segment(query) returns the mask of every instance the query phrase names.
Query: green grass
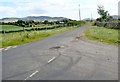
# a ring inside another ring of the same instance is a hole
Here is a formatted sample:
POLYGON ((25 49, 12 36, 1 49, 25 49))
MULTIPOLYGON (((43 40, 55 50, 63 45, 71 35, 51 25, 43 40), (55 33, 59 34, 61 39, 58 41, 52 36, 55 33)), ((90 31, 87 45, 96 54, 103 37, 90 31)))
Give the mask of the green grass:
MULTIPOLYGON (((23 30, 23 28, 24 27, 12 25, 0 25, 0 31, 4 30, 7 31, 12 31, 23 30)), ((52 27, 55 25, 49 26, 47 25, 45 26, 33 27, 34 28, 43 28, 48 27, 46 28, 52 27)), ((25 27, 24 29, 32 29, 32 27, 25 27)))
POLYGON ((0 46, 1 47, 4 47, 17 45, 26 43, 38 40, 42 39, 46 37, 51 36, 55 34, 56 34, 70 30, 71 30, 78 27, 79 26, 75 26, 71 27, 64 27, 48 30, 34 31, 19 32, 13 33, 0 34, 0 38, 1 36, 0 41, 2 44, 2 46, 0 46))
POLYGON ((23 28, 19 26, 11 25, 0 25, 0 31, 5 30, 5 31, 18 30, 22 30, 23 28))
POLYGON ((120 42, 119 44, 120 40, 118 38, 118 30, 105 28, 106 27, 100 27, 95 26, 91 27, 84 31, 85 38, 86 37, 90 39, 102 42, 111 44, 116 45, 120 44, 120 42))

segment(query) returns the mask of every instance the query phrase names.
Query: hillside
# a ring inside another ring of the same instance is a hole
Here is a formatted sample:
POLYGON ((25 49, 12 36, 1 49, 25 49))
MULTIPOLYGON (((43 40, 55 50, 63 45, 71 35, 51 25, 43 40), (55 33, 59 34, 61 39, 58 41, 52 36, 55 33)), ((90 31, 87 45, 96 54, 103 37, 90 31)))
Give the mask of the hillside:
POLYGON ((63 19, 67 19, 63 17, 57 17, 43 16, 26 16, 28 17, 18 18, 13 18, 15 17, 8 18, 4 18, 0 19, 0 22, 14 22, 18 20, 22 20, 27 21, 31 20, 38 21, 42 21, 46 20, 51 21, 58 21, 63 19))

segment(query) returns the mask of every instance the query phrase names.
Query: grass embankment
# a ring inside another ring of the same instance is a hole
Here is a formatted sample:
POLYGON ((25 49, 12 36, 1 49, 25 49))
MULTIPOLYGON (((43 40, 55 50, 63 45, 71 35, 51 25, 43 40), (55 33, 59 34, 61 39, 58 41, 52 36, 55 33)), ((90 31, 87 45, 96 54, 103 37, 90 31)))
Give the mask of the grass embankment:
POLYGON ((102 42, 111 44, 116 45, 120 44, 120 42, 119 44, 120 40, 118 38, 118 30, 114 29, 109 29, 104 27, 100 27, 95 26, 91 27, 84 31, 85 38, 86 37, 90 39, 102 42))
POLYGON ((78 27, 79 26, 75 26, 71 27, 64 27, 48 30, 34 31, 19 32, 12 33, 0 34, 0 38, 1 36, 0 41, 2 42, 2 46, 0 46, 1 47, 14 46, 15 45, 22 44, 30 42, 37 40, 43 39, 43 38, 54 35, 55 34, 56 34, 70 30, 71 30, 78 27))

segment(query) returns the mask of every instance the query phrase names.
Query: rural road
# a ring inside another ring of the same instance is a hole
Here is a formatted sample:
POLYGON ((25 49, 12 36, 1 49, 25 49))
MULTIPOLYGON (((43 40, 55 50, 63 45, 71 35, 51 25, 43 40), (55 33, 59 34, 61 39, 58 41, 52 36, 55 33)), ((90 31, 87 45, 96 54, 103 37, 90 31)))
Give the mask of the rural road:
POLYGON ((118 80, 118 48, 119 47, 110 45, 99 43, 92 41, 84 39, 81 35, 82 31, 87 28, 91 26, 87 24, 79 28, 63 33, 59 34, 46 38, 42 40, 17 46, 16 48, 11 48, 7 50, 3 50, 2 53, 2 79, 5 80, 23 80, 23 82, 27 80, 118 80))

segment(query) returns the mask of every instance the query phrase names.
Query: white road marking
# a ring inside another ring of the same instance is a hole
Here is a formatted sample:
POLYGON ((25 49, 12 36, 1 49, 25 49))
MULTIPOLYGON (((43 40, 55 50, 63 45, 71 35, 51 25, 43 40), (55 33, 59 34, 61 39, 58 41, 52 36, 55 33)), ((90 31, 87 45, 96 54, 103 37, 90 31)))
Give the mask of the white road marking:
POLYGON ((8 48, 8 49, 12 47, 13 46, 10 46, 6 48, 8 48))
POLYGON ((4 50, 2 49, 7 50, 11 48, 16 48, 18 46, 10 46, 6 48, 0 48, 0 51, 4 50))
MULTIPOLYGON (((34 76, 35 74, 39 72, 40 71, 36 71, 33 73, 24 80, 23 82, 34 76)), ((54 57, 48 61, 48 63, 52 62, 56 57, 54 57)))
POLYGON ((9 50, 7 48, 3 50, 9 50))
POLYGON ((0 50, 3 50, 5 48, 0 48, 0 50))
POLYGON ((14 46, 11 48, 16 48, 18 46, 14 46))
POLYGON ((29 76, 30 77, 31 77, 35 75, 35 74, 39 72, 40 71, 36 71, 29 76))
POLYGON ((8 48, 3 49, 6 50, 8 50, 8 48))
POLYGON ((13 46, 10 46, 6 48, 3 50, 7 50, 11 48, 13 46))
POLYGON ((54 57, 48 61, 48 63, 52 62, 56 57, 54 57))
POLYGON ((1 51, 5 48, 0 48, 0 52, 3 52, 1 51))
POLYGON ((7 50, 11 48, 11 46, 8 47, 3 50, 7 50))
POLYGON ((28 80, 31 76, 32 77, 37 73, 40 71, 36 71, 33 73, 24 80, 28 80))
POLYGON ((30 78, 28 76, 23 82, 28 79, 30 78))

